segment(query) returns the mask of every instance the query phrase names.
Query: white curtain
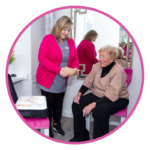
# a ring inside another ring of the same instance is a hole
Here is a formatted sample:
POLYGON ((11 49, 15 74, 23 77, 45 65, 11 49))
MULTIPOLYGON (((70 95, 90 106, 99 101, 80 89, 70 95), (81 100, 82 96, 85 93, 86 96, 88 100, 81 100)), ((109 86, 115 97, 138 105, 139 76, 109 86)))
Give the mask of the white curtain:
POLYGON ((51 30, 56 22, 56 13, 54 12, 50 13, 46 15, 45 16, 45 32, 46 36, 48 34, 50 34, 51 30))

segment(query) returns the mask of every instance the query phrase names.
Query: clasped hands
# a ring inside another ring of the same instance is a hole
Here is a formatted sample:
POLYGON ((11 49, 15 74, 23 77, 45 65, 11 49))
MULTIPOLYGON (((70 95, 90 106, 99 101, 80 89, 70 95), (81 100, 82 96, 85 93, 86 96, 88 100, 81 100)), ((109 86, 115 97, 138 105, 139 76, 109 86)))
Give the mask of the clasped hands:
MULTIPOLYGON (((96 106, 96 104, 94 102, 90 104, 85 107, 84 106, 83 113, 83 117, 89 114, 96 106)), ((78 95, 74 97, 73 100, 75 103, 79 104, 80 98, 80 94, 76 94, 78 95)))
MULTIPOLYGON (((60 75, 63 77, 68 77, 69 75, 63 72, 61 67, 60 75)), ((80 73, 78 72, 74 75, 78 75, 80 73)), ((79 69, 75 68, 73 69, 77 69, 77 70, 79 69)))

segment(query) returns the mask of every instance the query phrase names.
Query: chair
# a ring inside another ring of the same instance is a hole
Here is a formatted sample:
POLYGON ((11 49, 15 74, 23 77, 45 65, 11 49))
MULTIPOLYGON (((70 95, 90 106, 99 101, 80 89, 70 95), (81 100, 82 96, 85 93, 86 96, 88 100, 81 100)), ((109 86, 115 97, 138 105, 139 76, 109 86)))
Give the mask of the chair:
MULTIPOLYGON (((120 122, 120 124, 124 121, 127 115, 127 106, 126 108, 112 115, 115 116, 121 117, 120 122)), ((91 113, 87 115, 86 115, 85 119, 86 117, 86 128, 89 132, 90 130, 90 123, 91 117, 91 113)))
MULTIPOLYGON (((46 118, 24 118, 27 124, 31 126, 32 128, 36 129, 40 129, 40 132, 48 136, 49 136, 49 121, 48 117, 46 118)), ((15 105, 16 101, 17 103, 18 97, 15 90, 12 80, 10 75, 8 74, 9 87, 12 98, 14 102, 15 105)))
POLYGON ((40 129, 40 132, 45 135, 49 136, 49 121, 48 117, 46 118, 24 118, 28 125, 29 125, 33 128, 36 129, 40 129))
MULTIPOLYGON (((121 123, 124 121, 127 115, 127 106, 126 108, 112 115, 115 116, 121 117, 120 122, 121 123)), ((127 87, 128 87, 132 79, 132 76, 133 70, 129 68, 128 69, 124 69, 124 70, 127 75, 127 81, 126 79, 127 87)), ((86 128, 89 132, 90 128, 91 114, 91 113, 85 116, 86 122, 86 128)))

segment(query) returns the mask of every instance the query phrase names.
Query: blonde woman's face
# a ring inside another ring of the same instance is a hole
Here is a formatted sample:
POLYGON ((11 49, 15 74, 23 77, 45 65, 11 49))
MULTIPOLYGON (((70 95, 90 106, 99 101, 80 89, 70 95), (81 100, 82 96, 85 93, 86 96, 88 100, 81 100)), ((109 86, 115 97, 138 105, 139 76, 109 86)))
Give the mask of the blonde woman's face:
POLYGON ((113 61, 107 53, 108 52, 102 51, 100 53, 99 59, 101 67, 106 67, 111 64, 112 60, 113 61))
POLYGON ((60 34, 60 38, 63 39, 65 39, 69 34, 71 30, 71 25, 69 26, 68 27, 63 29, 60 34))

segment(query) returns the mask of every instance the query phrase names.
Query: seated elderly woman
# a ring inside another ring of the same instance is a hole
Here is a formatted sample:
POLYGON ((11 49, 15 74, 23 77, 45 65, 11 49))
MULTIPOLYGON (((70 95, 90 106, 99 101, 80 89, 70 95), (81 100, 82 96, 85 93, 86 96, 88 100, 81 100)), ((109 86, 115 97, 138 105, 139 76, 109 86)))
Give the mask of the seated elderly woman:
POLYGON ((122 57, 124 54, 123 49, 121 47, 117 47, 118 51, 118 55, 116 60, 114 61, 116 62, 124 68, 128 68, 128 63, 127 65, 126 61, 123 60, 122 57))
POLYGON ((104 46, 106 47, 102 47, 99 51, 99 62, 95 64, 88 76, 86 78, 77 95, 74 97, 72 107, 73 114, 74 120, 74 137, 69 141, 72 142, 76 142, 85 141, 89 140, 89 133, 85 126, 85 115, 89 114, 92 110, 92 114, 94 119, 94 126, 93 137, 94 139, 102 136, 108 133, 109 129, 109 119, 111 115, 123 109, 128 105, 129 101, 128 96, 129 98, 129 95, 126 82, 127 77, 126 74, 121 66, 114 62, 114 61, 118 54, 118 51, 116 47, 108 46, 104 46), (92 89, 92 93, 83 96, 83 95, 88 89, 92 89))

